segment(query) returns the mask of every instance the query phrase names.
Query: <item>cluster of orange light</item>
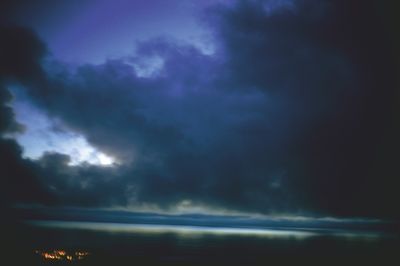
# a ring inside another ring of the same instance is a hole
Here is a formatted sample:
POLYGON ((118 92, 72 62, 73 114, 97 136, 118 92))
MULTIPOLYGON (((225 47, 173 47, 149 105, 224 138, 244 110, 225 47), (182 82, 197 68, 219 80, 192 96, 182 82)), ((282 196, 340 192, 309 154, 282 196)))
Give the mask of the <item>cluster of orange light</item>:
POLYGON ((89 255, 89 252, 81 251, 77 251, 70 253, 66 252, 65 250, 61 250, 45 251, 36 250, 35 253, 39 255, 43 258, 47 260, 68 260, 66 261, 81 260, 85 258, 85 257, 89 255))

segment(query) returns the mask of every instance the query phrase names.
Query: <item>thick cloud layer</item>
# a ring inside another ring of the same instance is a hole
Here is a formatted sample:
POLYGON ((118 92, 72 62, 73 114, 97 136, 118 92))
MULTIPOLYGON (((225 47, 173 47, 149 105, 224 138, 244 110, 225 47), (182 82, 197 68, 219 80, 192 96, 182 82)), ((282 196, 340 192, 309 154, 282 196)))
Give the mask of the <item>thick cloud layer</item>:
POLYGON ((14 29, 0 27, 0 34, 5 41, 2 41, 0 45, 0 147, 0 158, 1 164, 0 168, 2 184, 0 190, 1 208, 6 207, 18 201, 31 202, 35 202, 39 201, 43 202, 50 203, 52 198, 46 191, 45 187, 41 182, 35 170, 36 164, 21 158, 22 150, 14 140, 2 138, 8 134, 14 134, 24 130, 24 126, 16 122, 14 113, 12 109, 9 105, 12 100, 12 95, 6 86, 12 81, 19 80, 25 82, 30 82, 40 69, 38 60, 40 56, 44 54, 45 48, 42 44, 31 31, 20 28, 12 28, 14 29))
MULTIPOLYGON (((19 152, 2 151, 4 158, 30 165, 27 174, 5 174, 11 180, 24 176, 54 196, 53 203, 78 206, 126 206, 136 208, 150 206, 168 210, 199 205, 211 208, 264 213, 315 213, 328 215, 398 217, 396 183, 399 173, 396 167, 399 129, 397 73, 398 67, 394 41, 378 9, 369 1, 298 1, 239 1, 233 6, 217 6, 204 14, 215 36, 216 52, 207 56, 194 47, 163 38, 138 43, 135 54, 99 65, 85 65, 72 69, 60 62, 44 61, 45 47, 29 30, 18 28, 2 28, 1 35, 6 36, 0 50, 5 59, 0 63, 3 82, 19 82, 32 102, 52 117, 60 119, 67 128, 85 136, 90 143, 104 152, 117 158, 119 164, 110 168, 89 165, 69 166, 67 155, 47 153, 38 161, 21 160, 19 152)), ((2 110, 1 131, 20 128, 14 120, 11 109, 5 106, 2 110)), ((16 197, 15 201, 44 202, 40 197, 28 200, 16 197)), ((2 97, 2 105, 6 103, 6 96, 2 97)), ((14 165, 11 169, 26 169, 14 165)))

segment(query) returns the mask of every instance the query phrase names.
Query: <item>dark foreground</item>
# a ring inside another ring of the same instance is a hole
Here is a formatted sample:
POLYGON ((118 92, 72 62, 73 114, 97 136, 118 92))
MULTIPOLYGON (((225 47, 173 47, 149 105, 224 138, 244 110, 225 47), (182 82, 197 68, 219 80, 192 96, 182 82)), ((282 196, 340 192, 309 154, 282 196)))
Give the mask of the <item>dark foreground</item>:
POLYGON ((40 227, 28 225, 15 225, 10 228, 2 228, 2 260, 1 265, 156 265, 300 265, 355 265, 400 265, 400 243, 397 236, 373 237, 364 236, 356 237, 344 234, 339 236, 322 234, 310 237, 274 234, 270 235, 244 234, 215 234, 211 232, 200 233, 154 230, 142 231, 138 230, 130 232, 126 231, 74 229, 40 227), (80 259, 75 258, 56 260, 42 256, 43 253, 53 254, 55 250, 71 253, 84 252, 88 254, 80 259))

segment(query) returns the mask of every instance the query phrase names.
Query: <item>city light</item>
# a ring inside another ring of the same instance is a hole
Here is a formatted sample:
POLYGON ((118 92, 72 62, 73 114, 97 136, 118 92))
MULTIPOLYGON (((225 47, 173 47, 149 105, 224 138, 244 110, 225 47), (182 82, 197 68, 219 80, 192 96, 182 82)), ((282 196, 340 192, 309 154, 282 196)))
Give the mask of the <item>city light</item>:
POLYGON ((89 257, 90 253, 85 251, 75 251, 55 250, 47 251, 39 250, 35 250, 35 253, 45 260, 64 261, 75 261, 85 259, 88 255, 89 257))

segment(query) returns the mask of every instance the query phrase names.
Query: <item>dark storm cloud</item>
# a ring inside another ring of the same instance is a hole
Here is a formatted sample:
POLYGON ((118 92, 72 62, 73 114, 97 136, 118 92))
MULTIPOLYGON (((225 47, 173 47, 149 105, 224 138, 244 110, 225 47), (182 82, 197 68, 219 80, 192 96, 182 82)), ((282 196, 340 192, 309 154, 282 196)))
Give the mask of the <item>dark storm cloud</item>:
MULTIPOLYGON (((3 76, 20 82, 33 102, 53 117, 60 118, 67 127, 84 135, 92 145, 119 159, 120 165, 113 168, 86 165, 68 166, 68 157, 58 154, 47 154, 33 164, 33 172, 62 205, 123 206, 147 204, 169 209, 176 205, 193 204, 252 212, 316 212, 324 214, 397 217, 398 212, 393 206, 398 200, 395 183, 399 174, 396 165, 399 129, 396 108, 398 101, 396 73, 398 68, 389 33, 380 19, 379 10, 368 1, 263 1, 239 1, 231 7, 220 6, 206 13, 218 44, 215 55, 205 55, 193 47, 165 39, 160 39, 139 43, 135 55, 97 65, 85 65, 72 70, 61 63, 47 61, 39 65, 45 49, 28 30, 14 29, 3 32, 12 42, 1 47, 9 63, 1 65, 3 76), (149 64, 154 57, 164 62, 153 74, 146 77, 140 75, 138 67, 149 64)), ((8 119, 2 128, 16 128, 9 109, 3 112, 8 119)))
POLYGON ((0 25, 0 35, 2 40, 0 44, 0 159, 1 163, 0 167, 1 177, 1 207, 7 207, 8 205, 17 201, 21 202, 30 202, 35 201, 48 202, 51 198, 39 180, 38 176, 35 172, 35 164, 27 160, 21 159, 22 150, 14 140, 2 138, 7 134, 13 134, 23 131, 24 127, 16 122, 14 113, 12 109, 9 105, 13 97, 6 86, 11 82, 17 80, 29 84, 40 75, 41 69, 39 66, 40 57, 45 54, 45 47, 36 37, 32 32, 26 29, 17 27, 12 28, 4 27, 0 25))
MULTIPOLYGON (((227 62, 225 74, 232 87, 240 90, 257 89, 263 91, 275 101, 282 102, 284 106, 274 117, 273 130, 284 134, 285 146, 281 152, 272 150, 260 153, 250 153, 256 158, 263 157, 266 164, 271 161, 268 155, 275 154, 273 164, 283 164, 290 183, 295 189, 295 194, 314 208, 339 214, 368 215, 374 213, 385 214, 392 213, 392 202, 396 201, 395 187, 398 175, 393 158, 398 158, 392 147, 399 147, 399 139, 383 140, 398 130, 398 114, 393 112, 398 104, 398 63, 393 44, 393 32, 388 32, 380 13, 387 3, 378 4, 371 1, 293 1, 294 5, 267 15, 264 8, 265 1, 241 1, 235 8, 218 10, 216 20, 219 26, 216 36, 220 39, 227 62), (391 146, 390 151, 384 145, 391 146)), ((258 140, 268 144, 271 140, 258 136, 258 140)), ((257 126, 262 128, 262 122, 258 121, 257 126)))
POLYGON ((55 202, 58 204, 63 204, 75 206, 124 206, 128 203, 127 199, 132 195, 128 195, 125 190, 129 191, 130 185, 130 181, 125 174, 125 168, 118 169, 99 167, 87 164, 72 167, 68 165, 70 159, 68 156, 56 153, 45 153, 41 159, 37 162, 37 172, 42 177, 41 181, 45 183, 50 192, 56 196, 55 202))

